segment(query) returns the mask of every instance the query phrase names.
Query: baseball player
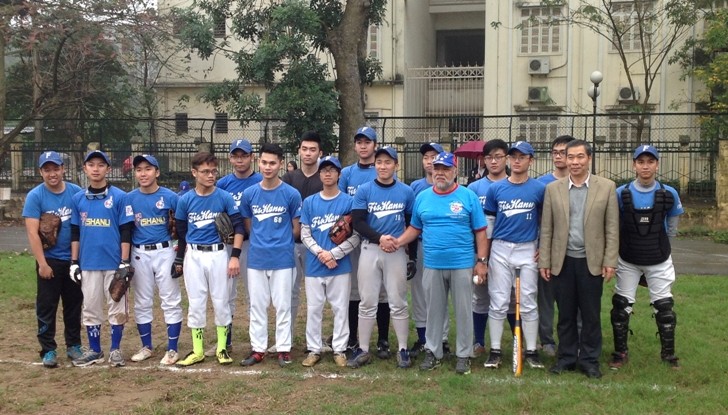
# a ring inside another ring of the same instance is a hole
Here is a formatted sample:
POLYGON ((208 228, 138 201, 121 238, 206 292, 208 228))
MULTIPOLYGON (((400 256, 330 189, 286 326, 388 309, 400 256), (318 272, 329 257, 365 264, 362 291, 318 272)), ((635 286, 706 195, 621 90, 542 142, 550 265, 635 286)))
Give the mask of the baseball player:
MULTIPOLYGON (((320 158, 322 154, 320 135, 314 131, 308 131, 301 135, 298 153, 300 158, 301 164, 300 168, 284 173, 282 181, 299 191, 302 200, 321 191, 324 187, 318 172, 320 158)), ((298 238, 295 245, 296 275, 293 288, 291 304, 291 336, 293 341, 295 331, 295 325, 299 307, 301 286, 306 270, 306 258, 308 250, 298 238)), ((276 353, 275 346, 270 346, 268 353, 276 353)))
POLYGON ((404 248, 397 248, 395 241, 403 232, 411 214, 414 201, 414 194, 411 188, 395 179, 395 172, 398 166, 398 155, 393 147, 382 147, 375 152, 375 162, 377 177, 374 181, 362 184, 358 189, 354 198, 352 217, 354 228, 362 237, 361 253, 358 272, 358 286, 361 299, 359 307, 359 336, 360 346, 349 359, 347 367, 358 368, 371 362, 369 343, 375 320, 378 299, 383 284, 386 288, 395 333, 398 341, 397 355, 398 367, 407 368, 411 366, 407 342, 409 329, 408 324, 407 291, 406 277, 407 255, 404 248))
POLYGON ((218 172, 218 160, 213 154, 206 152, 198 152, 191 160, 191 171, 196 183, 195 188, 180 198, 175 213, 179 242, 175 262, 175 273, 184 275, 185 286, 189 302, 188 319, 187 324, 192 333, 193 349, 185 358, 175 364, 180 367, 187 367, 204 361, 204 329, 206 325, 206 311, 208 293, 212 301, 217 337, 216 358, 220 364, 227 365, 233 362, 227 350, 228 327, 231 323, 232 317, 229 301, 229 280, 237 277, 240 272, 239 258, 243 241, 243 220, 230 193, 214 186, 218 172), (228 250, 224 240, 220 237, 215 224, 216 217, 221 214, 227 214, 234 225, 234 237, 232 249, 228 250))
MULTIPOLYGON (((554 308, 555 301, 552 283, 542 278, 538 278, 538 285, 539 336, 543 352, 548 356, 555 357, 557 349, 553 334, 554 308)), ((552 172, 545 174, 537 179, 545 185, 569 175, 569 172, 566 160, 566 145, 576 139, 568 135, 562 135, 553 140, 551 148, 551 153, 554 169, 552 172)))
POLYGON ((539 217, 544 198, 545 185, 527 175, 533 161, 534 151, 531 145, 524 141, 516 141, 507 152, 512 174, 508 178, 491 184, 486 193, 485 213, 488 220, 488 237, 490 244, 489 280, 488 285, 490 300, 488 315, 490 320, 489 329, 491 345, 490 355, 484 366, 488 368, 498 368, 501 363, 501 340, 503 332, 503 323, 506 317, 514 284, 516 268, 521 268, 521 311, 523 330, 526 346, 525 361, 532 368, 543 368, 537 349, 538 322, 537 299, 537 281, 539 274, 536 262, 538 239, 539 217))
MULTIPOLYGON (((354 197, 360 185, 373 181, 378 176, 374 166, 377 137, 376 132, 373 128, 365 126, 358 129, 354 137, 355 143, 355 148, 360 160, 355 164, 343 168, 339 181, 339 188, 344 192, 354 197)), ((360 296, 358 289, 358 268, 360 253, 360 249, 355 249, 351 256, 352 265, 351 282, 351 293, 349 305, 349 322, 350 336, 348 344, 348 351, 351 356, 358 346, 358 319, 360 296)), ((386 359, 390 357, 388 337, 390 316, 391 312, 387 301, 386 288, 383 284, 380 295, 376 315, 378 329, 377 354, 379 358, 386 359)))
POLYGON ((398 245, 414 240, 420 233, 424 234, 425 273, 424 278, 425 291, 428 295, 427 340, 425 358, 420 366, 420 370, 432 370, 439 366, 443 355, 440 343, 444 318, 448 315, 448 293, 452 293, 457 329, 456 374, 470 374, 470 357, 472 353, 472 275, 477 276, 477 282, 483 282, 487 272, 487 262, 485 255, 487 246, 485 217, 476 195, 471 191, 460 187, 456 182, 457 160, 452 153, 440 152, 434 162, 435 186, 421 193, 416 199, 411 224, 397 242, 398 245), (477 245, 478 262, 472 255, 473 245, 477 245))
POLYGON ((134 174, 139 186, 127 195, 128 203, 134 207, 134 228, 132 232, 132 253, 131 258, 135 273, 131 285, 134 290, 134 315, 143 347, 130 359, 135 362, 143 361, 153 356, 152 329, 154 292, 157 287, 167 329, 167 351, 160 363, 167 366, 175 364, 178 359, 178 342, 182 321, 181 292, 178 279, 172 278, 171 271, 174 263, 175 253, 169 226, 170 214, 175 211, 179 197, 171 190, 158 185, 157 180, 160 173, 158 160, 152 155, 144 154, 133 157, 134 174))
POLYGON ((128 300, 126 294, 116 303, 111 298, 108 289, 116 269, 129 268, 130 246, 134 215, 132 207, 126 201, 126 193, 114 186, 108 184, 106 176, 111 170, 111 161, 104 152, 96 150, 86 154, 83 167, 90 186, 84 191, 80 191, 73 196, 73 208, 71 220, 71 266, 69 272, 71 279, 81 284, 84 298, 82 316, 89 340, 89 349, 79 358, 72 362, 74 366, 87 366, 103 362, 104 354, 101 348, 100 333, 103 316, 104 303, 108 308, 108 320, 111 325, 111 345, 108 363, 114 367, 124 366, 125 362, 120 347, 124 326, 128 318, 128 300))
MULTIPOLYGON (((424 352, 426 343, 427 299, 423 284, 423 269, 424 271, 421 235, 420 235, 416 252, 409 252, 410 261, 414 260, 416 264, 416 269, 415 276, 410 280, 410 284, 412 303, 411 307, 413 320, 415 324, 417 339, 410 349, 410 356, 415 359, 419 353, 424 352)), ((410 185, 416 197, 423 191, 430 189, 433 185, 433 162, 439 153, 445 151, 439 143, 426 143, 420 146, 420 152, 422 155, 422 163, 425 177, 414 181, 410 185)), ((443 329, 443 346, 446 355, 450 353, 447 338, 449 331, 449 317, 445 319, 443 329)))
POLYGON ((36 303, 36 315, 38 322, 37 338, 41 347, 40 354, 44 367, 53 368, 58 365, 55 339, 56 327, 56 316, 59 300, 63 302, 64 333, 67 357, 72 360, 80 358, 83 353, 80 334, 83 295, 80 287, 64 276, 69 274, 71 254, 71 229, 72 195, 82 190, 79 186, 63 180, 65 169, 62 157, 56 151, 46 151, 40 154, 38 165, 43 182, 31 190, 27 195, 22 214, 24 218, 31 250, 36 261, 37 286, 36 303), (53 213, 62 219, 55 246, 44 247, 39 236, 40 217, 44 213, 53 213))
POLYGON ((675 281, 675 272, 671 256, 671 238, 676 237, 679 217, 684 212, 677 190, 656 180, 660 156, 658 150, 649 144, 636 147, 633 157, 633 167, 637 176, 636 180, 617 189, 618 203, 621 215, 620 242, 615 293, 612 299, 611 322, 613 330, 615 350, 609 363, 610 369, 619 370, 628 360, 628 344, 629 322, 636 296, 636 292, 641 276, 645 278, 660 338, 662 361, 675 368, 679 367, 678 358, 675 354, 675 338, 676 314, 673 310, 674 301, 671 289, 675 281))
POLYGON ((340 191, 337 185, 339 175, 341 171, 341 165, 337 157, 327 156, 321 160, 318 168, 323 187, 322 191, 304 199, 301 215, 301 238, 307 250, 305 283, 307 300, 307 313, 306 336, 309 353, 302 365, 308 367, 314 366, 320 359, 323 348, 321 337, 321 325, 325 301, 329 300, 334 316, 334 323, 332 345, 334 352, 334 360, 337 366, 346 366, 347 361, 345 353, 349 336, 348 327, 348 306, 350 287, 351 262, 349 255, 358 245, 360 241, 359 235, 355 233, 338 246, 329 237, 329 231, 339 217, 350 213, 353 201, 352 197, 340 191))
POLYGON ((283 162, 283 151, 278 145, 267 143, 261 147, 259 158, 259 168, 264 180, 244 191, 241 207, 246 227, 250 234, 250 243, 248 263, 248 292, 250 300, 250 323, 249 334, 251 341, 251 354, 241 362, 241 366, 251 366, 262 361, 268 347, 268 316, 267 311, 271 301, 276 311, 276 348, 279 366, 283 367, 291 363, 291 308, 292 292, 295 275, 294 240, 300 237, 300 227, 299 220, 301 204, 301 197, 297 190, 282 182, 278 175, 283 162))
MULTIPOLYGON (((240 204, 244 190, 262 180, 262 176, 258 173, 253 171, 253 161, 252 146, 248 140, 242 139, 237 139, 232 141, 230 145, 229 160, 233 168, 233 172, 221 178, 217 183, 217 187, 230 193, 235 201, 235 206, 242 215, 240 204)), ((240 276, 246 295, 247 285, 247 261, 249 245, 249 235, 245 232, 239 260, 240 266, 240 276)), ((237 278, 228 279, 230 295, 229 303, 232 317, 235 313, 238 288, 237 278)), ((232 346, 232 319, 228 331, 226 350, 231 354, 232 346)), ((214 344, 205 351, 205 356, 210 357, 215 356, 217 352, 217 346, 214 344)), ((229 245, 227 249, 233 249, 229 245)))
POLYGON ((184 180, 180 182, 179 186, 179 190, 177 193, 178 196, 182 196, 186 193, 190 191, 190 185, 188 181, 184 180))

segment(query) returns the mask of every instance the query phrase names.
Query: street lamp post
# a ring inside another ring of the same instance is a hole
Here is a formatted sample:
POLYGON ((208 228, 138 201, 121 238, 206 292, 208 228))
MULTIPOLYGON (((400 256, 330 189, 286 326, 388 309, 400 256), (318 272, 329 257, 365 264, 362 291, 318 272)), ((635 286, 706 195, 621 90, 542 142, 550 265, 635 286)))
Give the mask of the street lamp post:
POLYGON ((596 174, 596 128, 597 99, 599 95, 599 85, 603 79, 603 75, 600 71, 596 70, 590 74, 590 80, 593 85, 587 90, 588 96, 592 99, 593 105, 593 114, 592 137, 592 145, 593 149, 592 160, 592 173, 596 174))

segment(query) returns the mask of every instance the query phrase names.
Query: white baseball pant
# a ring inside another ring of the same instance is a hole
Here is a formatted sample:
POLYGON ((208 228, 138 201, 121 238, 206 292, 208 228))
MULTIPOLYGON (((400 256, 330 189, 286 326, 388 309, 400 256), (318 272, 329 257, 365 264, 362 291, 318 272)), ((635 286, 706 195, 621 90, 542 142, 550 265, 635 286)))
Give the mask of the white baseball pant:
POLYGON ((161 310, 163 309, 165 324, 175 324, 181 322, 183 318, 181 303, 181 291, 178 279, 172 279, 171 270, 176 254, 172 246, 155 250, 133 247, 131 261, 135 271, 131 284, 134 291, 134 316, 136 324, 144 324, 151 323, 153 319, 154 290, 156 285, 159 293, 161 310))
POLYGON ((647 281, 650 298, 651 303, 664 298, 672 297, 671 288, 675 281, 675 272, 671 256, 667 260, 659 264, 651 265, 637 265, 624 261, 620 256, 616 272, 617 279, 615 289, 615 293, 628 299, 630 303, 634 303, 639 282, 641 275, 644 274, 647 281))
POLYGON ((343 353, 346 349, 349 337, 348 316, 348 307, 350 288, 350 277, 349 273, 326 277, 305 277, 305 283, 307 306, 306 340, 308 349, 315 353, 321 353, 323 348, 322 339, 322 330, 323 310, 326 301, 330 302, 334 318, 332 347, 335 353, 343 353))
POLYGON ((206 327, 206 313, 208 294, 212 302, 214 313, 215 326, 228 326, 231 322, 231 314, 229 304, 229 295, 227 270, 229 261, 229 257, 226 249, 211 252, 196 250, 188 243, 184 261, 184 280, 189 302, 187 326, 194 329, 206 327))
POLYGON ((82 312, 82 324, 86 326, 94 326, 101 325, 104 320, 103 313, 104 305, 108 306, 108 320, 111 325, 124 325, 128 320, 128 296, 124 295, 118 303, 112 300, 108 290, 116 270, 108 270, 106 271, 82 271, 82 290, 84 298, 82 312))
POLYGON ((256 352, 265 353, 268 347, 268 319, 267 308, 272 303, 276 312, 276 351, 281 352, 289 352, 292 344, 291 333, 291 293, 295 276, 295 268, 291 268, 276 270, 257 270, 248 268, 248 293, 250 300, 250 319, 249 334, 252 351, 256 352))

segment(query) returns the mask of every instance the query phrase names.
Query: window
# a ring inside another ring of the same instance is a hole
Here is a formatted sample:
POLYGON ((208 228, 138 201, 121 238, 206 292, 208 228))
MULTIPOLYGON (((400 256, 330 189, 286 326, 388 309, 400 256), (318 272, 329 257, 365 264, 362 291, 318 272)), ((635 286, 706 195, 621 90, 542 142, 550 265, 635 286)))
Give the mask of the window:
POLYGON ((221 18, 218 17, 214 18, 214 29, 213 33, 215 38, 224 38, 226 35, 226 23, 224 18, 221 18))
POLYGON ((481 122, 481 117, 465 116, 460 117, 454 117, 449 119, 449 132, 459 141, 463 141, 480 140, 481 138, 480 128, 481 122))
POLYGON ((368 32, 368 43, 367 41, 368 49, 368 57, 375 59, 380 59, 381 41, 381 33, 379 25, 370 25, 368 32))
MULTIPOLYGON (((637 135, 638 116, 613 116, 608 118, 608 134, 606 144, 610 150, 623 151, 629 152, 644 141, 639 139, 637 135)), ((643 139, 649 136, 650 122, 649 118, 644 119, 644 129, 642 133, 643 139)))
POLYGON ((527 116, 525 115, 518 118, 519 126, 519 131, 517 139, 529 142, 537 151, 540 149, 550 149, 551 141, 558 136, 558 121, 559 117, 555 115, 543 115, 535 116, 531 115, 527 116))
POLYGON ((175 113, 175 130, 177 135, 180 135, 188 133, 188 113, 175 113))
POLYGON ((561 17, 561 8, 557 7, 525 7, 521 9, 521 47, 520 52, 525 54, 548 53, 558 53, 562 50, 560 48, 561 36, 561 27, 558 21, 561 17))
POLYGON ((228 133, 228 113, 215 113, 215 133, 224 134, 228 133))
POLYGON ((455 67, 472 66, 484 66, 485 44, 485 30, 475 30, 438 31, 436 36, 437 40, 436 51, 436 56, 437 66, 455 67))
POLYGON ((650 48, 651 31, 649 22, 652 16, 652 1, 646 0, 641 1, 618 3, 613 3, 613 7, 611 13, 614 18, 616 31, 613 34, 613 43, 611 46, 611 51, 617 51, 615 44, 621 43, 623 52, 642 50, 640 38, 642 34, 645 38, 646 43, 645 48, 650 48))

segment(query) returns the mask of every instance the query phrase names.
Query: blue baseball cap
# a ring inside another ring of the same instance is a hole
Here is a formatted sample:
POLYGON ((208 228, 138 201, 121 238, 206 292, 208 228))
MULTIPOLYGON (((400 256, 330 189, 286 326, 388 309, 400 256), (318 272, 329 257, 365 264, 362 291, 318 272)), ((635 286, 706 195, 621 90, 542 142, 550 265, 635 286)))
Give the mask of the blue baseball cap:
POLYGON ((46 163, 50 162, 60 166, 64 164, 63 159, 60 154, 54 151, 47 151, 40 154, 39 159, 38 166, 41 167, 46 163))
POLYGON ((179 189, 180 192, 186 192, 190 190, 190 186, 189 182, 185 180, 180 182, 179 189))
POLYGON ((457 158, 451 152, 441 151, 437 156, 433 162, 433 165, 442 165, 448 167, 457 167, 457 158))
POLYGON ((98 150, 94 150, 89 152, 86 156, 84 160, 84 164, 93 158, 100 158, 104 160, 104 161, 107 165, 111 166, 111 163, 109 157, 102 151, 98 150))
POLYGON ((392 147, 388 146, 383 146, 385 147, 380 147, 375 153, 375 158, 382 154, 386 154, 390 157, 396 161, 398 161, 398 155, 396 150, 392 147))
POLYGON ((524 141, 516 141, 510 148, 507 154, 509 155, 516 151, 520 152, 525 155, 528 155, 533 157, 535 153, 533 148, 528 142, 524 141))
POLYGON ((373 128, 366 126, 365 126, 358 129, 354 137, 355 141, 358 136, 363 136, 372 141, 377 141, 377 136, 376 132, 373 128))
POLYGON ((320 159, 318 167, 318 171, 319 171, 324 167, 329 165, 334 166, 339 172, 343 169, 342 168, 341 164, 337 157, 333 156, 327 156, 320 159))
POLYGON ((252 151, 252 146, 250 142, 248 140, 244 139, 233 140, 230 146, 230 153, 233 153, 234 151, 239 149, 243 151, 248 154, 251 154, 253 150, 252 151))
POLYGON ((422 145, 421 146, 419 152, 424 155, 425 154, 429 151, 434 151, 439 154, 440 153, 445 152, 443 148, 440 144, 432 142, 430 143, 426 143, 422 145))
POLYGON ((152 156, 147 154, 141 154, 143 155, 138 155, 134 157, 132 165, 135 167, 139 164, 144 161, 146 161, 151 165, 158 169, 159 169, 159 165, 158 162, 155 157, 152 156))
POLYGON ((657 160, 659 160, 659 153, 657 149, 653 146, 651 145, 641 145, 635 149, 633 157, 633 160, 635 160, 641 155, 646 153, 651 155, 657 160))

